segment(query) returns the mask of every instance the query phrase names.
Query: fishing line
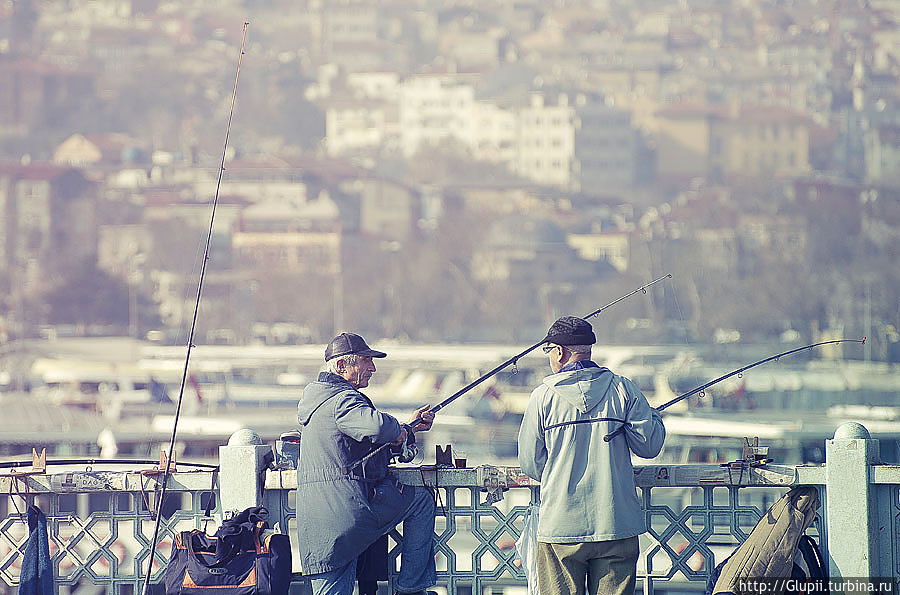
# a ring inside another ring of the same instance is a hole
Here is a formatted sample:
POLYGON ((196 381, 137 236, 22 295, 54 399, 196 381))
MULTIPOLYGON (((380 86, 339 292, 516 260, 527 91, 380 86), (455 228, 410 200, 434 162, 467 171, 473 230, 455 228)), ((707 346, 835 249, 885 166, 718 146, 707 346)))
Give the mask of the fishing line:
POLYGON ((161 487, 154 527, 153 535, 149 550, 148 567, 145 578, 143 594, 148 595, 152 570, 152 562, 156 554, 156 548, 162 515, 162 509, 167 489, 171 462, 174 458, 174 450, 176 442, 178 422, 184 395, 184 390, 188 375, 191 351, 194 346, 194 338, 206 268, 209 260, 209 254, 216 208, 227 155, 227 149, 236 99, 238 83, 243 56, 245 52, 245 46, 247 30, 249 23, 245 21, 243 25, 241 43, 226 129, 225 137, 212 208, 199 278, 193 315, 186 347, 186 355, 174 419, 167 463, 162 471, 162 477, 158 483, 161 487))
MULTIPOLYGON (((691 363, 693 358, 692 351, 688 338, 688 323, 686 322, 684 313, 677 296, 678 292, 673 281, 671 285, 672 296, 674 304, 679 316, 680 321, 685 332, 681 334, 681 339, 685 349, 684 355, 676 368, 666 371, 661 381, 665 383, 668 392, 674 394, 669 383, 669 377, 676 376, 686 369, 691 363)), ((654 378, 654 393, 656 388, 656 381, 654 378)), ((695 283, 692 278, 691 282, 695 283)))
MULTIPOLYGON (((859 340, 845 339, 826 341, 815 343, 776 354, 747 365, 725 374, 667 402, 654 410, 659 412, 682 400, 699 393, 702 398, 705 390, 721 381, 736 375, 742 375, 744 371, 766 363, 772 361, 777 361, 781 358, 804 350, 811 350, 816 347, 831 344, 838 344, 846 342, 866 344, 866 336, 859 340)), ((605 436, 604 441, 608 442, 617 435, 624 431, 629 424, 624 423, 605 436)))

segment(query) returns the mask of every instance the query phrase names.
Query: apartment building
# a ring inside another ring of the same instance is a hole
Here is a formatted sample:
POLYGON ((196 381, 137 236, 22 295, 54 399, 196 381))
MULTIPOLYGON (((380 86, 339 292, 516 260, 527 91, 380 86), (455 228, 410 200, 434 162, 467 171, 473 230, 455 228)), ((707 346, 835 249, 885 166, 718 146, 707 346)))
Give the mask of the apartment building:
POLYGON ((637 139, 630 113, 604 101, 602 97, 577 95, 575 103, 573 189, 591 195, 606 195, 618 193, 632 186, 635 179, 637 147, 637 139))
POLYGON ((567 242, 569 246, 576 250, 580 258, 589 261, 603 261, 608 263, 619 272, 624 272, 628 270, 630 255, 631 234, 621 230, 603 231, 598 229, 589 233, 571 233, 567 235, 567 242))
POLYGON ((96 254, 96 206, 95 185, 74 169, 42 163, 38 164, 0 164, 0 268, 3 272, 14 271, 19 274, 17 291, 37 290, 54 274, 67 269, 96 254))
POLYGON ((710 162, 712 176, 791 176, 804 175, 809 172, 809 131, 811 123, 805 115, 781 107, 745 107, 736 112, 732 112, 725 118, 713 120, 710 162))
POLYGON ((661 111, 658 115, 659 126, 657 171, 662 178, 669 176, 721 178, 751 176, 793 176, 806 174, 809 170, 809 134, 811 123, 807 117, 797 112, 779 107, 674 106, 661 111))
POLYGON ((70 69, 50 63, 24 59, 0 61, 0 134, 14 133, 23 135, 32 126, 40 122, 55 110, 69 109, 71 102, 78 102, 81 98, 94 96, 96 73, 85 70, 70 69))
POLYGON ((521 176, 537 183, 565 188, 569 188, 573 181, 573 165, 575 158, 575 148, 574 107, 570 105, 568 95, 562 93, 553 98, 546 97, 542 94, 535 93, 531 97, 530 105, 518 109, 518 153, 514 169, 521 176))
POLYGON ((378 2, 373 2, 361 0, 312 0, 309 8, 319 26, 318 34, 322 45, 321 49, 324 55, 328 56, 341 49, 341 46, 376 42, 378 38, 378 2))
POLYGON ((424 147, 457 143, 462 149, 471 150, 475 147, 474 135, 475 123, 475 96, 474 89, 471 85, 459 82, 458 78, 448 75, 422 75, 408 78, 401 83, 399 93, 400 145, 404 155, 410 157, 424 147))
POLYGON ((476 160, 513 165, 517 157, 518 137, 518 118, 514 111, 500 107, 490 102, 480 101, 475 104, 473 112, 475 120, 473 132, 473 156, 476 160))
POLYGON ((330 101, 325 112, 325 148, 328 155, 334 157, 361 151, 376 151, 388 145, 391 132, 397 130, 397 108, 389 104, 367 100, 330 101))
POLYGON ((250 206, 242 211, 240 220, 231 237, 233 256, 236 268, 288 271, 314 271, 322 273, 333 273, 339 269, 341 229, 339 209, 332 199, 324 191, 317 199, 302 204, 271 201, 250 206))
POLYGON ((400 76, 398 72, 390 71, 377 71, 375 72, 363 72, 347 73, 346 78, 346 86, 357 96, 371 100, 379 100, 396 104, 398 97, 398 92, 400 81, 400 76))

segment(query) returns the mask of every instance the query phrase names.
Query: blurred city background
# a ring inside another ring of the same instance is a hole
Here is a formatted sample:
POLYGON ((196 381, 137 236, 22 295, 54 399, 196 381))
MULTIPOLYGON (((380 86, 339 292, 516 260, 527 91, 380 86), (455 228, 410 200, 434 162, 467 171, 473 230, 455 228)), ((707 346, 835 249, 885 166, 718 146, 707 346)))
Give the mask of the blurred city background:
MULTIPOLYGON (((582 0, 532 1, 318 0, 173 1, 159 0, 1 0, 0 7, 0 383, 27 420, 38 438, 57 428, 95 428, 83 440, 86 452, 118 450, 131 417, 133 438, 162 437, 179 385, 219 169, 245 19, 249 25, 195 336, 198 352, 186 387, 199 434, 228 419, 206 446, 208 454, 253 412, 264 412, 269 438, 290 427, 300 389, 321 364, 322 345, 342 329, 356 331, 391 354, 372 391, 405 411, 446 394, 539 339, 558 315, 587 313, 665 273, 673 276, 593 319, 606 366, 635 377, 655 405, 748 361, 816 341, 867 336, 867 343, 812 351, 689 403, 712 410, 780 409, 825 410, 834 406, 878 407, 881 419, 900 419, 900 334, 900 7, 895 0, 582 0)), ((459 407, 461 429, 474 418, 510 421, 493 440, 502 456, 514 455, 514 432, 529 389, 547 372, 546 361, 534 356, 459 407)), ((834 430, 833 419, 811 431, 817 445, 834 430)), ((795 459, 818 460, 820 454, 798 451, 795 459)))
POLYGON ((2 339, 72 335, 125 335, 172 344, 187 335, 221 154, 244 20, 250 23, 197 332, 198 342, 226 344, 323 342, 344 328, 375 338, 438 342, 531 342, 557 315, 584 313, 664 272, 673 280, 603 316, 596 326, 603 343, 809 341, 832 336, 867 337, 867 358, 898 361, 900 204, 900 10, 894 0, 722 1, 716 0, 324 1, 4 0, 0 5, 0 264, 2 339))

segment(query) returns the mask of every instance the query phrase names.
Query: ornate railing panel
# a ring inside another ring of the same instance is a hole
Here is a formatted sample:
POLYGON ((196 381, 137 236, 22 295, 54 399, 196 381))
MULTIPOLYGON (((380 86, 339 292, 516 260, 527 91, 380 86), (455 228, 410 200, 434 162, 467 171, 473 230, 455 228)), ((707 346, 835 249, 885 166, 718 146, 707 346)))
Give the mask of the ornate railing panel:
MULTIPOLYGON (((108 593, 138 593, 145 577, 158 505, 157 478, 136 472, 110 472, 72 471, 43 475, 0 475, 0 489, 7 495, 3 499, 4 514, 0 526, 0 583, 12 588, 17 585, 28 535, 26 507, 34 504, 46 515, 51 558, 56 587, 89 583, 106 587, 108 593)), ((162 582, 171 549, 172 537, 176 531, 204 528, 212 532, 221 514, 218 499, 212 496, 212 474, 208 470, 174 473, 169 482, 158 541, 153 557, 151 582, 162 582), (213 497, 213 506, 209 517, 205 514, 209 497, 213 497)))
MULTIPOLYGON (((641 537, 641 555, 638 572, 645 591, 652 592, 655 586, 692 581, 704 585, 716 563, 721 562, 752 529, 767 508, 802 476, 809 483, 820 483, 822 469, 773 466, 767 470, 747 469, 742 477, 718 465, 641 466, 636 472, 649 531, 641 537)), ((525 584, 525 575, 514 546, 522 530, 528 505, 539 500, 539 486, 523 475, 518 468, 482 467, 475 469, 436 469, 432 468, 400 468, 396 472, 405 484, 435 486, 438 517, 436 524, 438 583, 452 593, 467 592, 478 593, 493 592, 504 586, 525 584)), ((266 505, 294 532, 296 528, 293 488, 297 485, 294 471, 268 472, 266 505)), ((392 585, 396 577, 402 532, 399 528, 391 534, 390 556, 392 585)), ((811 534, 825 535, 821 508, 811 534)))
MULTIPOLYGON (((15 588, 26 542, 25 505, 36 504, 48 516, 53 563, 59 587, 91 582, 114 594, 139 593, 150 552, 154 512, 158 509, 156 475, 130 471, 74 471, 63 473, 0 476, 0 489, 7 495, 0 498, 0 541, 0 583, 15 588)), ((684 587, 687 581, 700 588, 713 568, 748 534, 768 505, 793 485, 825 485, 825 467, 768 467, 764 469, 746 469, 740 474, 718 465, 639 466, 636 476, 649 531, 641 537, 639 576, 646 593, 659 588, 684 587)), ((434 486, 438 505, 436 534, 439 587, 451 593, 485 593, 525 584, 525 575, 513 546, 521 533, 528 504, 538 501, 540 488, 514 468, 486 466, 473 469, 400 468, 395 471, 405 484, 434 486)), ((214 531, 223 507, 218 497, 208 518, 204 513, 212 492, 212 474, 208 471, 181 471, 171 476, 163 509, 160 543, 154 552, 152 582, 162 581, 174 531, 198 528, 214 531)), ((878 519, 890 519, 878 547, 894 561, 900 559, 900 470, 876 466, 872 481, 878 486, 878 519)), ((271 521, 296 540, 296 471, 266 471, 261 502, 270 509, 271 521)), ((827 544, 824 497, 814 528, 827 558, 827 544)), ((391 533, 392 572, 397 567, 402 526, 391 533)), ((250 469, 243 468, 242 484, 254 484, 250 469)))

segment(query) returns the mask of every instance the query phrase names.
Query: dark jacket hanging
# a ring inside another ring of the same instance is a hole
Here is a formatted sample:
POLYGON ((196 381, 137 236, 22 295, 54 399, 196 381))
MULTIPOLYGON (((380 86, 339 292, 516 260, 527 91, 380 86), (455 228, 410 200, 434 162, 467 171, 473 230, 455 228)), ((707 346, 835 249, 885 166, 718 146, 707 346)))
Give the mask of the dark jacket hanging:
POLYGON ((20 578, 19 595, 53 595, 54 591, 53 580, 53 571, 49 549, 49 542, 46 517, 41 510, 31 504, 27 511, 29 534, 23 558, 20 578))

